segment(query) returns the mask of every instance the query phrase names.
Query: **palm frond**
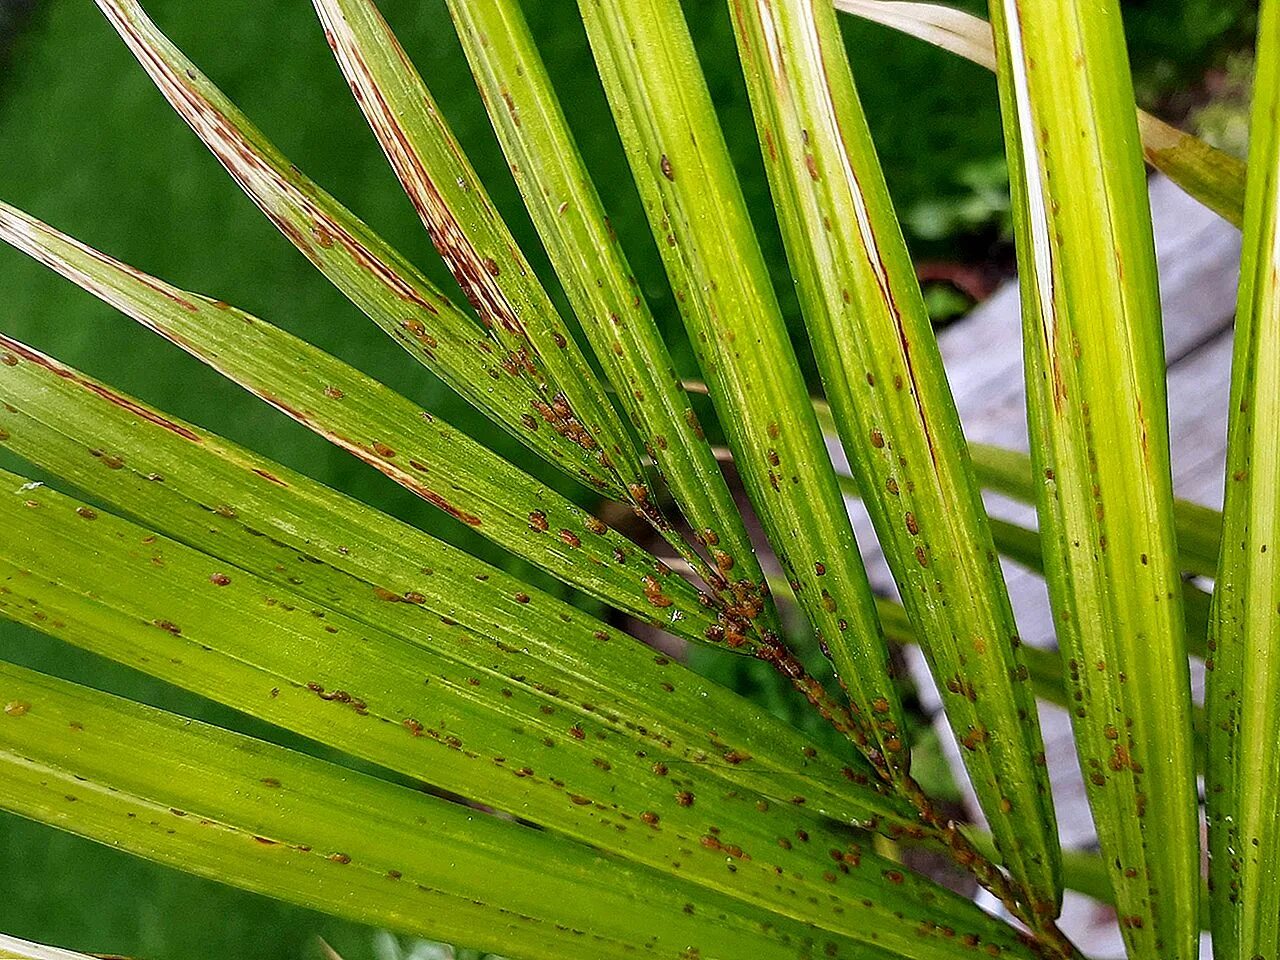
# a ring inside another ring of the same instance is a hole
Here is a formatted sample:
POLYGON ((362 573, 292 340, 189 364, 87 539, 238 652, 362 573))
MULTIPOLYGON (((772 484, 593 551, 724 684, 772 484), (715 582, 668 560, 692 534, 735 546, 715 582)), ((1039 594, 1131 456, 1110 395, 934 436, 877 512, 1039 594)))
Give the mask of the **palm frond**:
POLYGON ((801 604, 832 661, 856 711, 854 736, 892 778, 906 771, 908 763, 903 716, 865 572, 791 344, 678 0, 663 0, 647 5, 603 5, 585 0, 579 4, 591 46, 654 234, 692 343, 747 490, 801 604), (679 109, 654 109, 655 104, 677 104, 679 109))
MULTIPOLYGON (((568 956, 629 957, 640 942, 655 956, 678 958, 695 946, 704 957, 756 956, 783 959, 795 955, 788 941, 808 935, 806 926, 736 904, 721 895, 621 863, 586 846, 567 844, 550 834, 275 746, 6 664, 0 664, 0 804, 24 816, 60 824, 83 836, 194 873, 357 920, 547 960, 568 956), (147 743, 146 763, 137 762, 138 743, 147 743), (592 897, 577 895, 590 883, 592 897)), ((920 957, 962 956, 961 948, 943 946, 920 957)), ((837 954, 852 947, 832 937, 837 954)))
POLYGON ((615 411, 527 260, 522 254, 415 69, 374 5, 368 0, 314 0, 332 50, 360 106, 435 245, 482 321, 506 351, 507 360, 522 377, 530 378, 533 391, 563 419, 567 438, 598 454, 601 469, 609 472, 639 510, 652 510, 645 481, 633 447, 615 411))
MULTIPOLYGON (((0 470, 0 616, 179 689, 250 737, 0 661, 0 808, 178 869, 348 919, 524 958, 964 960, 974 955, 1049 960, 1080 955, 1057 925, 1065 888, 1114 905, 1130 960, 1192 960, 1209 920, 1218 955, 1264 957, 1279 949, 1280 769, 1271 757, 1280 726, 1271 623, 1280 596, 1271 543, 1280 526, 1272 484, 1280 463, 1276 277, 1280 0, 1263 4, 1249 187, 1242 164, 1136 109, 1117 0, 991 0, 992 23, 947 7, 894 0, 728 0, 776 219, 826 399, 812 398, 780 304, 681 0, 577 5, 624 152, 727 448, 709 446, 668 346, 608 219, 607 171, 588 171, 519 0, 445 1, 499 142, 556 277, 538 277, 417 70, 373 0, 312 0, 339 69, 458 288, 447 294, 293 164, 159 30, 136 0, 94 0, 163 96, 279 231, 358 308, 491 423, 579 485, 506 457, 389 387, 268 321, 131 268, 0 201, 0 237, 435 507, 430 534, 0 333, 0 451, 31 466, 0 470), (1031 455, 966 442, 922 293, 853 80, 837 8, 895 28, 993 69, 1000 89, 1021 282, 1031 455), (1143 159, 1244 230, 1224 513, 1173 499, 1160 312, 1143 159), (986 825, 962 823, 921 785, 944 781, 932 740, 911 741, 925 718, 891 664, 904 643, 924 652, 986 825), (1060 850, 1038 717, 1041 702, 1068 710, 1101 851, 1060 850), (1022 647, 1001 565, 1010 561, 1046 579, 1060 649, 1022 647), (853 496, 864 501, 894 582, 874 596, 847 510, 853 496), (1001 917, 916 867, 941 854, 1003 902, 1001 917), (984 490, 1037 506, 1039 530, 986 515, 984 490), (1196 783, 1207 783, 1212 894, 1202 893, 1196 783), (1189 656, 1210 670, 1205 710, 1191 702, 1189 656), (749 699, 708 678, 733 674, 761 687, 749 699), (487 563, 439 537, 497 547, 487 563), (844 476, 827 450, 840 442, 851 466, 844 476)), ((0 957, 78 960, 76 955, 0 936, 0 957)))
POLYGON ((355 304, 413 356, 498 425, 552 463, 557 464, 593 488, 621 500, 629 496, 600 458, 600 450, 572 415, 572 409, 543 392, 525 374, 529 372, 523 358, 508 355, 478 320, 467 315, 396 251, 297 168, 156 28, 135 0, 100 0, 99 6, 168 101, 278 229, 355 304))
POLYGON ((1250 137, 1249 178, 1233 362, 1221 560, 1216 576, 1206 696, 1209 736, 1206 806, 1210 843, 1210 882, 1215 955, 1249 957, 1275 954, 1280 948, 1280 890, 1274 865, 1280 860, 1280 773, 1275 745, 1280 737, 1280 657, 1275 619, 1280 610, 1280 570, 1273 550, 1280 524, 1276 487, 1280 448, 1275 427, 1280 410, 1280 343, 1280 295, 1277 212, 1280 171, 1280 125, 1276 117, 1280 63, 1280 7, 1269 0, 1261 6, 1250 137))
MULTIPOLYGON (((753 761, 726 742, 722 756, 677 755, 665 746, 661 725, 638 737, 569 681, 553 695, 492 666, 483 669, 432 649, 480 641, 444 627, 420 627, 410 644, 370 624, 310 605, 308 599, 57 492, 23 490, 22 478, 0 472, 0 486, 13 491, 0 505, 0 527, 10 545, 0 563, 7 615, 71 642, 388 769, 469 796, 682 880, 857 941, 871 923, 882 941, 911 942, 924 919, 941 917, 971 926, 983 916, 973 905, 898 867, 793 802, 778 803, 717 781, 715 772, 753 761), (708 833, 700 799, 718 798, 714 833, 708 833), (788 877, 788 898, 780 906, 775 888, 780 867, 788 877), (778 836, 808 836, 809 841, 778 849, 778 836), (676 773, 660 777, 653 769, 661 756, 676 773), (831 873, 833 847, 848 870, 831 873), (768 860, 751 854, 769 848, 768 860), (725 862, 736 867, 726 879, 725 862)), ((978 927, 987 941, 998 927, 988 922, 978 927)), ((651 670, 678 680, 679 669, 651 670)))
POLYGON ((632 748, 664 755, 650 758, 652 776, 673 796, 682 790, 664 777, 695 762, 709 764, 733 785, 787 803, 802 795, 807 808, 840 821, 905 832, 914 824, 912 807, 873 788, 873 770, 858 757, 820 751, 788 726, 763 718, 751 703, 630 641, 623 633, 507 573, 283 466, 145 404, 7 338, 0 356, 14 359, 0 383, 0 424, 7 448, 42 468, 65 478, 92 497, 211 557, 209 565, 240 569, 300 598, 299 608, 328 610, 457 661, 469 676, 502 675, 508 687, 530 697, 526 709, 562 709, 605 724, 610 736, 640 740, 632 748))
POLYGON ((0 236, 206 363, 238 384, 480 534, 608 603, 699 642, 715 635, 716 614, 693 586, 571 501, 411 401, 295 336, 224 303, 173 287, 101 254, 14 209, 0 203, 0 236))
POLYGON ((1103 852, 1109 862, 1125 941, 1133 958, 1190 958, 1198 955, 1199 833, 1191 736, 1191 699, 1173 521, 1163 349, 1149 210, 1118 5, 1027 4, 992 3, 1021 271, 1029 416, 1036 473, 1045 478, 1038 495, 1047 576, 1059 642, 1066 655, 1076 743, 1103 852))
MULTIPOLYGON (((591 181, 518 3, 513 0, 496 0, 481 4, 453 2, 450 7, 461 41, 519 188, 558 275, 600 363, 671 492, 715 567, 703 577, 728 592, 748 620, 759 605, 762 629, 780 634, 771 599, 758 591, 764 577, 742 517, 675 370, 675 366, 591 181)), ((683 550, 684 557, 698 563, 691 551, 683 550)), ((747 635, 742 642, 753 643, 757 638, 747 635)))
POLYGON ((964 747, 967 768, 1005 865, 1031 902, 1024 904, 1033 917, 1056 917, 1061 901, 1057 831, 1036 712, 1011 606, 930 321, 853 83, 834 11, 823 4, 737 6, 736 30, 788 254, 835 423, 899 589, 940 690, 951 727, 964 747))

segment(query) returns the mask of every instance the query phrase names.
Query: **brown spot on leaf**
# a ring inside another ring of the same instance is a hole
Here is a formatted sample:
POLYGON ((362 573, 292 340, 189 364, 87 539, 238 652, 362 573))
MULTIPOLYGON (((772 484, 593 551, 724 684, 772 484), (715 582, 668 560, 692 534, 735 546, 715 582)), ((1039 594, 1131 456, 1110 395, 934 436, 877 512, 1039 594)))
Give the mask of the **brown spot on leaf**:
POLYGON ((672 599, 663 594, 661 586, 657 579, 651 575, 647 575, 643 579, 644 590, 647 601, 655 607, 664 608, 672 605, 672 599))

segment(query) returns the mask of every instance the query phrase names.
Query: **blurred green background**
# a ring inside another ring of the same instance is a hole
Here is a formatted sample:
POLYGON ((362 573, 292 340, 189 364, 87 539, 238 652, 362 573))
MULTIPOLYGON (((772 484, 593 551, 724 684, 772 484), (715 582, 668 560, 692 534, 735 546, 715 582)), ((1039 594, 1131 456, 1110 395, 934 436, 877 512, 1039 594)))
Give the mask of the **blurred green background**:
MULTIPOLYGON (((489 429, 343 300, 260 215, 164 103, 89 0, 0 0, 0 197, 107 252, 178 284, 227 300, 296 332, 376 376, 552 480, 502 435, 489 429)), ((0 819, 0 932, 89 951, 171 960, 232 955, 272 958, 319 956, 315 937, 323 935, 349 960, 393 960, 402 953, 383 935, 182 875, 5 815, 0 819)), ((151 0, 154 18, 294 161, 425 268, 446 290, 453 288, 332 63, 308 0, 151 0)), ((1007 270, 999 120, 993 79, 982 70, 888 31, 849 20, 845 24, 850 55, 890 183, 918 259, 1007 270)), ((427 506, 7 247, 0 250, 0 329, 170 411, 230 436, 373 504, 482 553, 485 548, 427 506)), ((525 5, 589 163, 606 177, 605 200, 634 265, 687 373, 695 372, 600 90, 572 0, 538 0, 525 5)), ((1125 4, 1137 83, 1144 102, 1183 111, 1208 72, 1248 42, 1250 0, 1147 0, 1125 4)), ((461 141, 543 277, 549 275, 451 31, 442 0, 383 0, 381 6, 426 78, 461 141)), ((788 318, 797 318, 723 2, 686 0, 686 7, 788 318)), ((0 657, 252 732, 265 732, 235 715, 7 624, 0 624, 0 657)), ((773 709, 785 709, 776 690, 754 673, 722 674, 773 709)), ((944 289, 934 298, 941 316, 963 309, 965 300, 944 289)), ((421 945, 401 955, 433 956, 421 945)))

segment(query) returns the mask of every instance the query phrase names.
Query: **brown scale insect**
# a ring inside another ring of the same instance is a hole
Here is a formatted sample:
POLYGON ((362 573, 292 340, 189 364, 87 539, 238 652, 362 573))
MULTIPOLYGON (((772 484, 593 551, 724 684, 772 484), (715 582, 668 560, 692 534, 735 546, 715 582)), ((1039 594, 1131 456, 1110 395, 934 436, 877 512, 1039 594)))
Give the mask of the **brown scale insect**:
POLYGON ((646 575, 642 581, 646 598, 649 603, 656 607, 663 608, 671 606, 673 601, 662 592, 661 585, 656 578, 651 575, 646 575))

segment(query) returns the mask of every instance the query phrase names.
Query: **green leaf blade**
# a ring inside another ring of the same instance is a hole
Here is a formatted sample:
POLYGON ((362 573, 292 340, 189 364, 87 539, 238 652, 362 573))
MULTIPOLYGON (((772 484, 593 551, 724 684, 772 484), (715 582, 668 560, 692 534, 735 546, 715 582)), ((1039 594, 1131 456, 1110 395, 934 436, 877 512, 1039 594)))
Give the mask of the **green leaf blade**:
MULTIPOLYGON (((1222 517, 1219 511, 1187 500, 1175 499, 1173 509, 1181 570, 1203 577, 1215 577, 1221 538, 1222 517)), ((984 488, 995 491, 1032 506, 1036 505, 1038 491, 1047 481, 1041 474, 1038 480, 1031 458, 1025 453, 972 442, 969 446, 976 475, 984 488)))
POLYGON ((889 673, 887 654, 861 558, 795 356, 679 3, 671 0, 641 5, 583 2, 579 5, 599 70, 659 249, 712 397, 749 494, 801 604, 832 659, 859 717, 854 734, 891 777, 908 768, 901 703, 889 673))
MULTIPOLYGON (((884 879, 895 867, 792 803, 775 804, 720 781, 717 772, 752 760, 725 744, 727 760, 671 751, 659 728, 640 736, 606 716, 573 685, 555 689, 427 649, 430 640, 412 645, 332 611, 309 609, 304 598, 240 570, 213 565, 209 557, 50 490, 23 491, 20 477, 0 474, 11 494, 0 506, 0 527, 8 544, 0 563, 4 613, 46 632, 372 762, 480 801, 657 870, 844 937, 860 938, 871 923, 883 944, 913 942, 921 922, 944 915, 956 923, 978 923, 984 939, 994 935, 973 906, 906 872, 884 879), (715 832, 709 832, 703 806, 714 800, 715 832), (841 852, 842 872, 831 871, 831 849, 841 852), (779 903, 777 869, 788 877, 779 903), (779 847, 778 836, 809 839, 779 847)), ((479 642, 447 626, 418 628, 421 635, 436 631, 438 648, 479 642)))
POLYGON ((1173 515, 1163 349, 1150 217, 1118 5, 1022 4, 1001 0, 992 3, 1022 282, 1029 418, 1036 471, 1047 481, 1039 487, 1039 510, 1050 595, 1074 707, 1073 728, 1103 853, 1110 865, 1124 940, 1133 958, 1191 958, 1198 955, 1199 833, 1191 723, 1191 699, 1173 515))
POLYGON ((764 601, 762 629, 780 632, 770 598, 752 595, 752 585, 763 584, 763 575, 744 523, 676 372, 674 364, 591 181, 518 2, 500 0, 490 3, 451 2, 450 7, 457 31, 518 186, 557 273, 599 361, 670 490, 715 565, 709 580, 721 579, 724 589, 739 588, 735 602, 746 611, 764 601))
POLYGON ((716 613, 702 602, 696 588, 581 508, 459 431, 362 373, 282 330, 226 304, 171 286, 101 254, 0 202, 0 237, 198 358, 260 398, 489 539, 560 578, 644 620, 700 642, 715 634, 716 613))
POLYGON ((0 805, 14 812, 180 869, 360 921, 535 958, 629 957, 635 943, 648 943, 656 956, 680 959, 689 945, 701 945, 703 956, 793 958, 794 950, 783 942, 805 928, 775 917, 776 929, 763 930, 761 913, 736 907, 726 898, 621 863, 581 845, 267 744, 0 663, 0 769, 0 805), (148 763, 135 763, 137 744, 147 745, 148 763))
POLYGON ((1280 467, 1280 447, 1275 426, 1280 415, 1280 341, 1280 289, 1277 284, 1278 186, 1280 179, 1280 124, 1277 119, 1280 60, 1280 6, 1270 0, 1260 7, 1241 276, 1235 329, 1221 560, 1215 583, 1206 694, 1209 736, 1206 805, 1209 833, 1211 909, 1215 957, 1271 956, 1280 951, 1280 887, 1275 868, 1280 859, 1280 771, 1275 744, 1280 740, 1280 643, 1276 621, 1280 605, 1280 572, 1274 549, 1280 529, 1276 482, 1280 467))
POLYGON ((1006 864, 1035 916, 1053 918, 1061 906, 1061 884, 1057 832, 1036 711, 1005 582, 928 315, 858 98, 833 9, 822 3, 731 4, 736 32, 786 246, 827 397, 872 521, 935 678, 979 800, 1006 864))
POLYGON ((639 461, 617 414, 491 200, 415 68, 371 0, 314 0, 333 53, 373 131, 442 257, 488 328, 507 349, 509 362, 524 376, 531 377, 544 404, 565 419, 565 435, 599 457, 601 469, 611 472, 637 508, 653 510, 639 461))
POLYGON ((888 829, 911 830, 915 810, 873 788, 874 772, 861 758, 820 751, 784 724, 762 720, 758 708, 739 696, 657 659, 652 651, 596 619, 498 569, 276 463, 172 417, 0 336, 0 356, 17 362, 0 364, 0 423, 6 448, 160 531, 327 608, 461 660, 475 671, 505 670, 547 690, 573 689, 602 716, 633 731, 646 730, 681 755, 748 754, 754 761, 725 765, 719 773, 737 784, 785 803, 803 795, 806 807, 845 823, 883 823, 888 829), (436 625, 452 623, 488 642, 457 644, 447 632, 435 648, 436 625))
POLYGON ((620 500, 629 497, 611 472, 602 468, 598 449, 588 449, 564 415, 564 409, 551 402, 522 376, 525 366, 511 359, 482 327, 429 282, 425 276, 330 195, 299 171, 150 21, 136 0, 95 0, 166 99, 267 217, 339 290, 403 348, 499 426, 535 452, 589 486, 620 500))

